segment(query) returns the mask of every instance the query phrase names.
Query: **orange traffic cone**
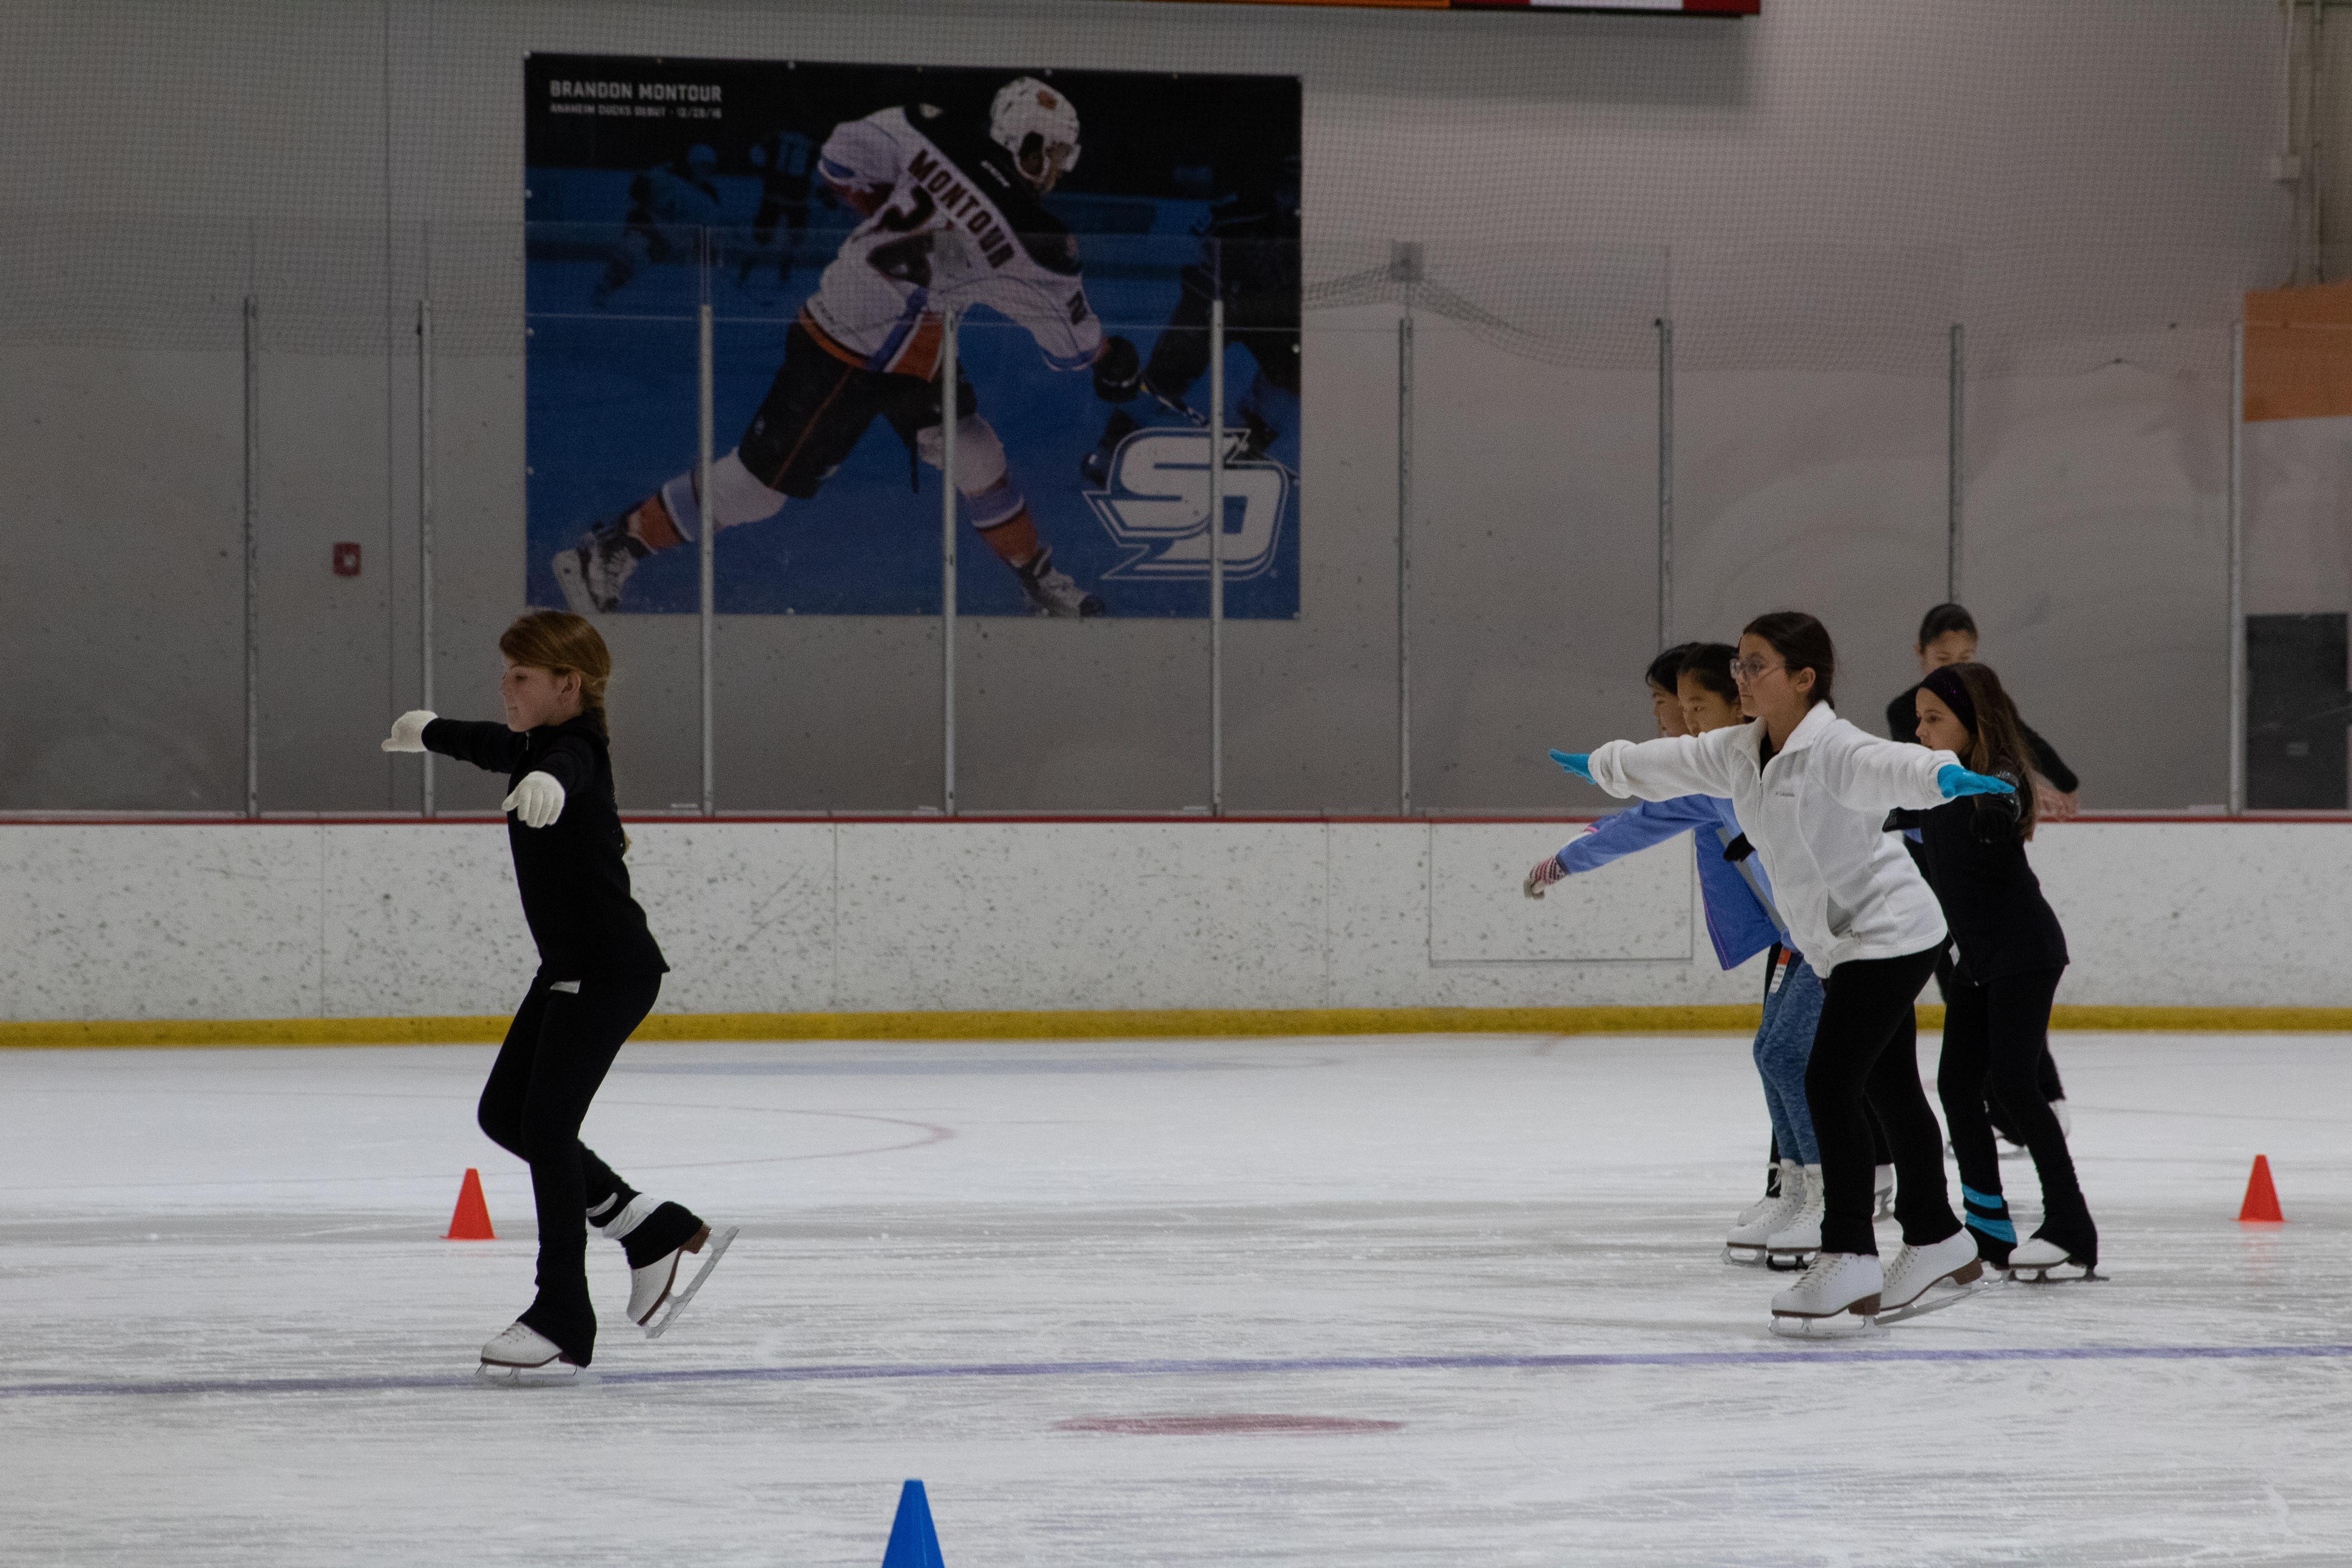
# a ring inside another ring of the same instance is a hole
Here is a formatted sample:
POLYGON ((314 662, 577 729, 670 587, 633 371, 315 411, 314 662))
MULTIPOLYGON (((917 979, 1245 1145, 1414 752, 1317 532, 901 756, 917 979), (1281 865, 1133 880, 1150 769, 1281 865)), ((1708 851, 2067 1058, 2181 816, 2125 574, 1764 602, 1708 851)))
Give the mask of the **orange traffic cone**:
POLYGON ((468 1168, 465 1173, 449 1231, 443 1239, 462 1240, 491 1240, 495 1238, 478 1169, 468 1168))
POLYGON ((2254 1160, 2239 1218, 2241 1223, 2284 1223, 2266 1157, 2258 1153, 2254 1160))

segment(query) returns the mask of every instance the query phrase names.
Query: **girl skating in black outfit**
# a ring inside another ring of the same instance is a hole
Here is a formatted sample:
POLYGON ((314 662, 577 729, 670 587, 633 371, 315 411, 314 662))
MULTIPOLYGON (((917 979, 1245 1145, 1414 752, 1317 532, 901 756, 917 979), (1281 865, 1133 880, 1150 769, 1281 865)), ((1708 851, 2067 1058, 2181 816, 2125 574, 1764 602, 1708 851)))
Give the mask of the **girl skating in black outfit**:
MULTIPOLYGON (((1893 824, 1918 828, 1924 863, 1957 945, 1937 1084, 1962 1183, 1967 1221, 1987 1262, 2015 1270, 2075 1265, 2089 1275, 2097 1260, 2097 1232, 2079 1186, 2063 1130, 2037 1083, 2054 990, 2069 957, 2058 921, 2042 895, 2023 847, 2035 825, 2034 795, 2022 789, 2014 795, 1979 796, 1930 810, 1896 813, 1893 824), (2017 1246, 2002 1194, 1988 1091, 2023 1135, 2042 1187, 2043 1222, 2032 1239, 2017 1246)), ((1930 671, 1915 696, 1918 743, 1954 753, 1972 771, 2022 783, 2033 755, 2013 707, 1993 670, 1961 662, 1930 671)))
POLYGON ((585 1221, 623 1245, 632 1269, 631 1321, 644 1326, 670 1300, 682 1254, 710 1249, 701 1272, 676 1301, 692 1294, 736 1233, 713 1231, 688 1209, 636 1193, 578 1139, 587 1109, 625 1041, 651 1009, 667 966, 631 895, 603 711, 611 657, 592 623, 570 613, 526 614, 500 637, 506 723, 460 722, 416 710, 399 718, 383 750, 438 752, 509 776, 509 836, 523 910, 542 961, 491 1069, 478 1109, 483 1131, 530 1164, 540 1237, 537 1299, 515 1323, 482 1348, 482 1372, 509 1377, 571 1375, 592 1361, 596 1325, 585 1279, 585 1221))

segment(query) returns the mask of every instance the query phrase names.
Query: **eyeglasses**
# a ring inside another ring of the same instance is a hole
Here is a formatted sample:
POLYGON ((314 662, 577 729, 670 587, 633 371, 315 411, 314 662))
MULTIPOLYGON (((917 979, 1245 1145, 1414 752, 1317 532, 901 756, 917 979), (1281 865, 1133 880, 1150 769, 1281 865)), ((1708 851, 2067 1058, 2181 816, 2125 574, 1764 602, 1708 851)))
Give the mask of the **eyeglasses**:
POLYGON ((1730 674, 1737 684, 1751 683, 1774 669, 1786 669, 1786 664, 1769 665, 1757 658, 1742 662, 1736 659, 1729 664, 1730 674))

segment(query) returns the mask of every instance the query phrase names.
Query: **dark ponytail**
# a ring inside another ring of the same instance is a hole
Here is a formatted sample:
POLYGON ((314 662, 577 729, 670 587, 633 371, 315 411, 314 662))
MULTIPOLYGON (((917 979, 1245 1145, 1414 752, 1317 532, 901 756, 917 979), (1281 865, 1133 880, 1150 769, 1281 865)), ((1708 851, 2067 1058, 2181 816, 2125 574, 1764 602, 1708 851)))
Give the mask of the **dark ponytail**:
POLYGON ((1831 703, 1835 672, 1835 655, 1832 640, 1820 620, 1804 612, 1782 611, 1759 616, 1745 626, 1741 635, 1759 637, 1780 655, 1792 679, 1797 670, 1811 668, 1816 678, 1809 694, 1809 705, 1831 703))

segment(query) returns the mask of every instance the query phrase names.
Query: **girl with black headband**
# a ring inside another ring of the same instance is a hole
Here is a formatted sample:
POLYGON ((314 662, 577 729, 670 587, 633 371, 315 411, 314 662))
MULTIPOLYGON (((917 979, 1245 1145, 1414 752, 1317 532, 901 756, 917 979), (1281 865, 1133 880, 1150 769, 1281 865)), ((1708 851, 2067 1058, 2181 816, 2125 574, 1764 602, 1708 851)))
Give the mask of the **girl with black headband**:
MULTIPOLYGON (((1939 668, 1975 661, 1979 649, 1979 629, 1969 612, 1955 602, 1933 606, 1923 618, 1913 651, 1924 678, 1939 668)), ((2037 818, 2047 822, 2068 821, 2077 814, 2080 781, 2048 742, 2020 719, 2017 730, 2030 750, 2037 818)), ((1888 736, 1899 742, 1917 742, 1916 696, 1921 687, 1916 682, 1891 700, 1886 710, 1888 736)), ((2072 1130, 2064 1087, 2053 1058, 2045 1047, 2037 1069, 2039 1089, 2064 1132, 2072 1130)), ((1997 1103, 1988 1103, 1995 1131, 2012 1145, 2024 1145, 2022 1133, 1997 1103)), ((1938 963, 1936 977, 1937 991, 1948 1005, 1953 969, 1948 957, 1938 963)), ((1912 858, 1927 869, 1915 845, 1912 858)))
MULTIPOLYGON (((1967 1222, 1987 1263, 2014 1271, 2074 1266, 2089 1278, 2097 1259, 2097 1233, 2080 1188, 2063 1128, 2036 1083, 2055 989, 2068 958, 2063 934, 2025 854, 2037 816, 2032 790, 1975 797, 1929 810, 1895 812, 1889 825, 1917 828, 1926 867, 1957 946, 1937 1085, 1962 1182, 1967 1222), (2024 1136, 2042 1187, 2042 1223, 2031 1239, 2018 1246, 2002 1194, 1993 1129, 1985 1105, 1989 1091, 2024 1136)), ((1930 671, 1915 695, 1918 744, 1954 755, 1975 773, 2023 784, 2033 753, 1997 674, 1983 665, 1959 662, 1930 671)))

